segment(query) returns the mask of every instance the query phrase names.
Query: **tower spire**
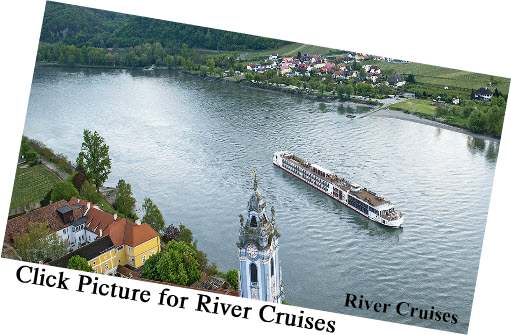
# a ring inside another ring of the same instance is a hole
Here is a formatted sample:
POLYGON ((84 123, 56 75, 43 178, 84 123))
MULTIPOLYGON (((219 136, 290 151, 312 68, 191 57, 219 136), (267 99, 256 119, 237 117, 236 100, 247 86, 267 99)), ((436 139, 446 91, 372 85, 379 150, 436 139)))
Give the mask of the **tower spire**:
POLYGON ((255 192, 258 188, 257 180, 256 175, 257 169, 255 166, 254 175, 254 190, 255 192))

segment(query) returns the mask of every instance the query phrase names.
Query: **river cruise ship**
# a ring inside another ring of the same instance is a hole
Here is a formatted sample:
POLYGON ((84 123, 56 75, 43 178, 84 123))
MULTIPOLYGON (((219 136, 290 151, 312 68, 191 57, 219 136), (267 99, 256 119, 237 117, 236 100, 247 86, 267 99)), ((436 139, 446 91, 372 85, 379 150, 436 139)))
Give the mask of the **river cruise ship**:
POLYGON ((330 171, 315 164, 312 164, 290 152, 284 151, 274 152, 273 159, 273 164, 279 167, 345 205, 363 215, 371 220, 388 227, 395 228, 401 227, 403 220, 403 215, 394 209, 394 205, 382 197, 371 191, 336 175, 330 171))

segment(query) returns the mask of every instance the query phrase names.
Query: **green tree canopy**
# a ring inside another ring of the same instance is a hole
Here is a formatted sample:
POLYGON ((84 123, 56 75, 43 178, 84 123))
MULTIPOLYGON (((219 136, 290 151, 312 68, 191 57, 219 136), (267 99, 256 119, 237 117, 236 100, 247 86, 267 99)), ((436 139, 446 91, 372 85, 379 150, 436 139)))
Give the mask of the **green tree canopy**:
POLYGON ((96 192, 96 190, 95 186, 87 181, 85 181, 82 185, 79 193, 81 198, 82 198, 95 204, 97 204, 100 202, 101 198, 100 194, 96 192))
POLYGON ((237 290, 238 288, 238 271, 236 270, 229 270, 226 274, 226 278, 225 276, 226 282, 227 282, 231 285, 232 289, 237 290))
POLYGON ((136 216, 134 212, 135 204, 136 204, 136 200, 133 196, 130 184, 125 182, 123 179, 120 179, 117 185, 117 190, 115 198, 115 207, 117 211, 129 217, 133 218, 136 216))
POLYGON ((14 247, 23 261, 32 262, 36 263, 42 261, 47 261, 56 259, 61 257, 67 253, 67 244, 59 235, 52 233, 47 223, 29 223, 28 232, 14 237, 14 247))
POLYGON ((141 274, 143 278, 181 285, 188 286, 199 280, 201 276, 197 260, 195 259, 196 255, 195 251, 190 246, 183 242, 177 242, 173 240, 168 243, 165 251, 152 256, 145 262, 143 270, 141 274))
POLYGON ((78 255, 73 255, 69 260, 67 266, 68 269, 73 269, 88 272, 93 272, 92 268, 88 263, 86 259, 78 255))
POLYGON ((158 208, 153 202, 150 198, 145 198, 142 207, 145 212, 142 221, 150 225, 152 228, 158 232, 161 232, 165 226, 165 222, 162 214, 158 208))
POLYGON ((53 186, 51 193, 51 200, 52 202, 56 202, 62 200, 64 200, 69 201, 74 195, 74 197, 78 197, 79 196, 79 192, 78 191, 71 182, 59 182, 53 186))
POLYGON ((82 143, 81 151, 78 156, 76 164, 78 166, 82 166, 87 177, 96 187, 96 191, 99 192, 99 188, 107 179, 111 171, 111 160, 109 156, 109 146, 104 143, 104 138, 99 135, 95 130, 93 134, 90 130, 84 129, 83 136, 84 140, 82 143))

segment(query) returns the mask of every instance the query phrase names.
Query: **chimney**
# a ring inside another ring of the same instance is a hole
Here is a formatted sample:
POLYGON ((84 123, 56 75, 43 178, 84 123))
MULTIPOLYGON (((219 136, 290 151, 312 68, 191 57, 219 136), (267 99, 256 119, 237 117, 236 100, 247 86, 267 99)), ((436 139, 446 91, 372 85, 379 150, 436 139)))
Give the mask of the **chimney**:
POLYGON ((117 218, 117 214, 114 214, 114 220, 115 222, 117 218))
POLYGON ((142 220, 138 219, 136 221, 135 219, 135 224, 140 225, 141 225, 141 221, 142 220))
POLYGON ((90 203, 87 203, 87 207, 85 208, 87 208, 84 214, 85 217, 90 209, 90 203))
POLYGON ((102 237, 102 229, 100 229, 99 234, 100 237, 102 237))
POLYGON ((77 203, 80 203, 80 199, 77 199, 77 203))

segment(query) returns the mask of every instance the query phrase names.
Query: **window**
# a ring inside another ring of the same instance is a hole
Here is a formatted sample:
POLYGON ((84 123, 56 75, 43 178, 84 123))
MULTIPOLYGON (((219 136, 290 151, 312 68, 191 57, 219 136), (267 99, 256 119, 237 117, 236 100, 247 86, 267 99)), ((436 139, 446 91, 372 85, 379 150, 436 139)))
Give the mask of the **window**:
POLYGON ((275 259, 271 258, 271 276, 274 276, 274 260, 275 259))
POLYGON ((255 263, 251 263, 250 266, 251 283, 253 284, 257 284, 258 280, 257 279, 257 267, 255 263))
POLYGON ((106 263, 105 266, 105 271, 108 271, 109 267, 108 263, 106 263))
POLYGON ((155 251, 153 251, 155 250, 151 251, 151 256, 155 255, 155 251))
POLYGON ((96 269, 98 268, 94 269, 94 273, 98 274, 96 273, 98 273, 98 269, 96 269))
POLYGON ((96 265, 96 261, 95 262, 94 260, 93 265, 96 265))
POLYGON ((142 257, 142 263, 145 263, 146 259, 146 257, 144 254, 142 257))
POLYGON ((251 222, 250 226, 253 227, 257 227, 257 221, 255 216, 252 216, 251 222))

